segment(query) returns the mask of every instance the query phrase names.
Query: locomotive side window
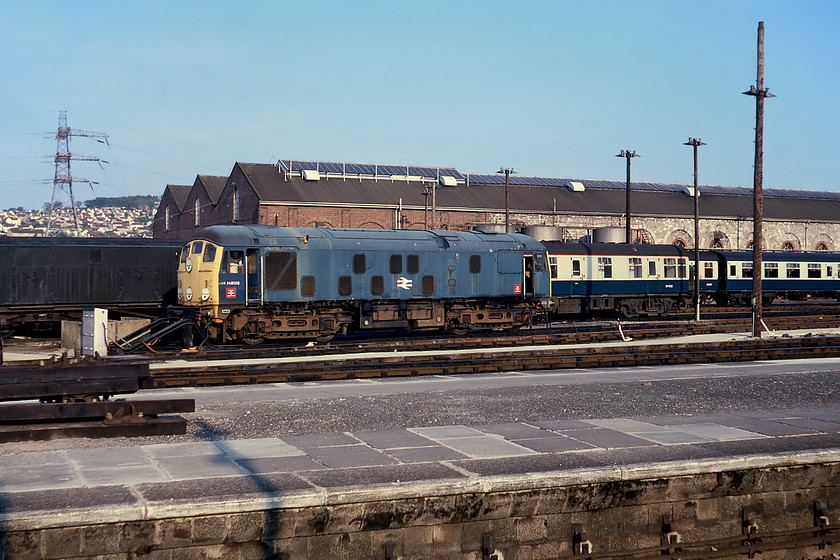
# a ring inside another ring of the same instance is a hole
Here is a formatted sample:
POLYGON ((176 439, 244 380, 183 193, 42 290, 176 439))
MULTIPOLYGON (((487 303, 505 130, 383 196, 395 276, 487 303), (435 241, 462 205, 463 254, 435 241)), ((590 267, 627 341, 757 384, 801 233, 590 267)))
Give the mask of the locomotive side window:
POLYGON ((207 244, 204 251, 203 258, 203 262, 214 262, 216 257, 216 246, 207 244))
POLYGON ((352 294, 352 281, 350 276, 339 276, 338 281, 338 294, 342 296, 348 296, 352 294))
POLYGON ((677 259, 673 258, 664 258, 664 274, 665 278, 677 278, 677 259))
POLYGON ((419 259, 418 255, 408 255, 406 260, 407 270, 407 274, 417 274, 419 271, 419 259))
POLYGON ((778 263, 764 263, 764 278, 779 278, 778 263))
POLYGON ((631 257, 629 260, 630 272, 630 278, 642 278, 642 259, 640 258, 631 257))
POLYGON ((402 255, 394 254, 390 256, 389 265, 389 272, 392 274, 402 274, 402 255))
POLYGON ((315 277, 310 275, 306 275, 301 277, 300 288, 301 296, 306 297, 313 297, 316 293, 316 282, 315 277))
POLYGON ((435 287, 434 276, 430 275, 422 276, 421 285, 422 294, 428 296, 434 295, 435 291, 435 287))
POLYGON ((575 277, 580 277, 581 275, 581 261, 576 259, 572 261, 572 276, 575 277))
POLYGON ((821 265, 818 263, 808 263, 808 278, 821 278, 822 274, 821 265))
POLYGON ((602 278, 612 278, 612 263, 610 257, 599 257, 598 260, 599 271, 602 278))
POLYGON ((481 272, 481 259, 480 255, 471 255, 469 259, 469 269, 470 273, 476 274, 481 272))
POLYGON ((384 277, 380 275, 371 276, 370 287, 371 295, 380 296, 384 294, 384 277))
MULTIPOLYGON (((265 288, 269 290, 293 290, 297 288, 297 277, 296 254, 288 251, 273 251, 266 254, 265 261, 265 288)), ((249 260, 249 267, 252 262, 256 262, 257 259, 249 260)))
POLYGON ((786 263, 786 278, 800 278, 800 267, 798 263, 786 263))
POLYGON ((353 272, 356 274, 363 274, 366 269, 366 256, 363 254, 353 254, 353 272))

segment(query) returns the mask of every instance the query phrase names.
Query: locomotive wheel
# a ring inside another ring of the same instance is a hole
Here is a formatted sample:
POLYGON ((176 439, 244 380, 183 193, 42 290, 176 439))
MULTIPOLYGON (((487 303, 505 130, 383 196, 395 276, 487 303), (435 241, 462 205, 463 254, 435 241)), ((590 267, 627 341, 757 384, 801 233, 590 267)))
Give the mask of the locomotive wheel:
POLYGON ((470 329, 467 327, 453 327, 449 329, 451 333, 452 333, 457 336, 462 336, 466 334, 470 329))
POLYGON ((318 342, 324 343, 329 342, 334 338, 335 333, 327 333, 316 336, 315 340, 318 342))
POLYGON ((257 335, 251 335, 245 336, 240 338, 240 341, 246 344, 251 345, 256 345, 264 342, 265 338, 257 335))

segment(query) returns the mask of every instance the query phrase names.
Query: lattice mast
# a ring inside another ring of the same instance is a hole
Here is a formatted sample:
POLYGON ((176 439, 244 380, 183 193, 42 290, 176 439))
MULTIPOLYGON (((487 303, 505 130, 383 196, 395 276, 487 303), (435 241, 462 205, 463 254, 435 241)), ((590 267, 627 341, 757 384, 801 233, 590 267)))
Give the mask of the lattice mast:
MULTIPOLYGON (((70 153, 70 136, 76 136, 96 138, 101 138, 107 143, 108 135, 103 133, 84 131, 71 129, 67 124, 66 111, 60 111, 58 128, 56 136, 57 144, 55 159, 55 173, 52 194, 49 209, 47 229, 45 235, 49 236, 53 234, 52 228, 57 192, 64 191, 69 195, 73 215, 75 234, 80 234, 77 210, 73 190, 73 184, 74 180, 71 174, 70 167, 70 160, 102 162, 98 157, 74 155, 70 153)), ((90 180, 79 178, 74 181, 94 184, 90 180)))

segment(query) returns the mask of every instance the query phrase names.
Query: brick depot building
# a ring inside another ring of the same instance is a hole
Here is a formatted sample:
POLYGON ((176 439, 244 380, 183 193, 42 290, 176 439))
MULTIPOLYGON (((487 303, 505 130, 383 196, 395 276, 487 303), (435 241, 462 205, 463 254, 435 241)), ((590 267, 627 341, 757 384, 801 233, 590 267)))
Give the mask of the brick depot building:
MULTIPOLYGON (((465 230, 477 227, 503 227, 505 219, 505 175, 463 174, 452 168, 444 168, 282 160, 276 164, 236 163, 228 177, 198 175, 193 185, 167 185, 154 221, 154 237, 187 239, 208 225, 233 224, 262 224, 299 227, 438 229, 465 230)), ((587 239, 596 227, 624 227, 626 183, 617 181, 509 176, 509 213, 511 226, 545 226, 567 240, 587 239)), ((840 250, 840 193, 764 188, 764 249, 797 251, 840 250)), ((631 186, 631 225, 634 241, 694 247, 694 189, 688 185, 633 182, 631 186)), ((752 188, 700 185, 700 248, 746 249, 752 246, 752 188)))

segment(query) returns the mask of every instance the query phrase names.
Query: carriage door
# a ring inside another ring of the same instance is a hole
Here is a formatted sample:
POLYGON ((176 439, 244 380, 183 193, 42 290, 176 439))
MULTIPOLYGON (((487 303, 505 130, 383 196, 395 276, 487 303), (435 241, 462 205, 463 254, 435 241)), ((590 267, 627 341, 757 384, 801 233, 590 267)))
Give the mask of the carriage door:
POLYGON ((261 285, 260 260, 259 251, 255 249, 248 249, 246 253, 246 282, 247 304, 257 304, 261 303, 261 285))
POLYGON ((523 270, 524 274, 523 291, 523 296, 528 297, 534 297, 534 260, 533 255, 525 255, 523 259, 523 270))

